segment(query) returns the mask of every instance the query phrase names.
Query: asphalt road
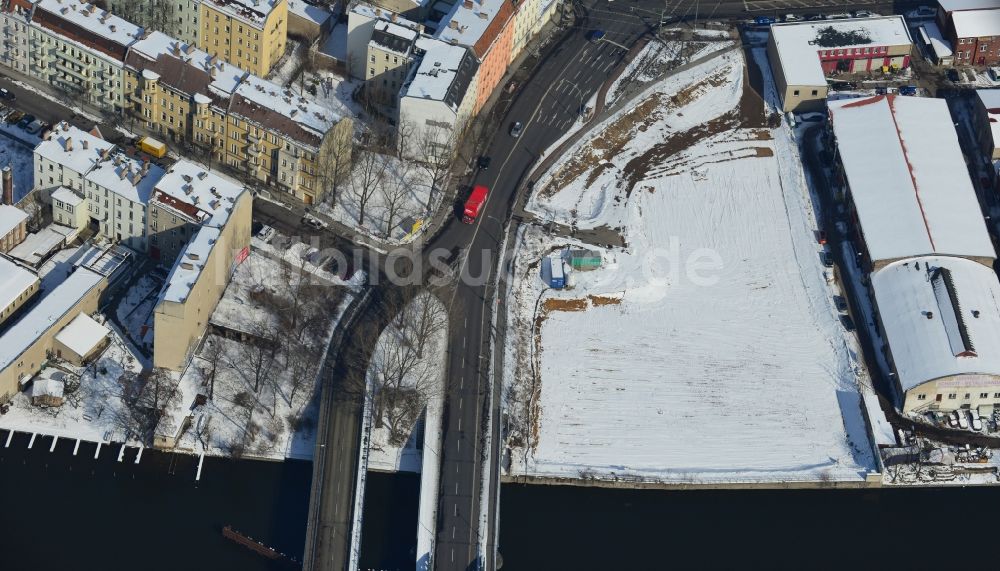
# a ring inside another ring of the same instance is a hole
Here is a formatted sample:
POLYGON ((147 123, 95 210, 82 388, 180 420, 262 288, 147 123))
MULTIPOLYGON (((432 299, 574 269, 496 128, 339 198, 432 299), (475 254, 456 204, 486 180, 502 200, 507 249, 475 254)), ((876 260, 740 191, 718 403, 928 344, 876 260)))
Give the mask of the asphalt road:
MULTIPOLYGON (((447 390, 436 547, 434 568, 438 570, 465 570, 492 566, 491 556, 479 561, 480 509, 483 454, 489 454, 496 466, 496 439, 492 450, 484 450, 485 420, 488 412, 490 337, 492 286, 505 230, 505 223, 521 182, 541 152, 562 136, 575 120, 583 102, 587 102, 624 57, 627 48, 656 23, 647 17, 634 14, 622 4, 602 0, 578 9, 577 25, 547 51, 531 79, 525 83, 496 129, 496 134, 485 153, 492 157, 491 170, 478 172, 472 183, 488 185, 491 195, 474 225, 464 225, 454 218, 425 250, 469 248, 461 264, 461 277, 454 290, 449 349, 449 374, 447 390), (585 37, 592 29, 603 29, 606 41, 591 43, 585 37), (523 134, 515 140, 508 133, 514 120, 524 124, 523 134)), ((496 498, 492 498, 486 533, 491 536, 496 498)))

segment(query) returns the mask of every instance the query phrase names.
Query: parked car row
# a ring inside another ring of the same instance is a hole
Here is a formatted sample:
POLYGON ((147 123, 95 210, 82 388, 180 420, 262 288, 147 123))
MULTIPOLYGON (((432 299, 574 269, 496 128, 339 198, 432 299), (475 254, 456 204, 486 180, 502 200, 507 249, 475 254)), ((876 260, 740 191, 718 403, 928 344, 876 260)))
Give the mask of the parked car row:
MULTIPOLYGON (((34 115, 24 113, 20 111, 6 107, 0 104, 0 120, 9 125, 14 125, 30 134, 39 134, 51 125, 36 118, 34 115)), ((2 91, 0 91, 0 97, 2 97, 2 91)))
POLYGON ((982 431, 984 427, 982 419, 978 413, 974 412, 970 409, 960 409, 954 411, 947 416, 948 425, 953 428, 965 430, 971 429, 975 431, 982 431))
POLYGON ((753 23, 759 26, 768 25, 781 22, 817 21, 854 18, 864 18, 877 16, 879 15, 868 10, 856 10, 851 12, 836 13, 830 14, 809 13, 803 14, 795 14, 789 13, 779 18, 768 16, 761 16, 755 17, 753 23))

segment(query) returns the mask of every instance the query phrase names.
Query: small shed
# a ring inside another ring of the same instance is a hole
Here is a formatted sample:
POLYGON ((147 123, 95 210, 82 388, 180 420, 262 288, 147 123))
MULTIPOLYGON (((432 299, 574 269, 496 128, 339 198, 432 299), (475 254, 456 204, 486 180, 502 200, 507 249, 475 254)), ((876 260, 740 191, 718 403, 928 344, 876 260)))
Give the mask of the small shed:
POLYGON ((56 335, 53 349, 57 357, 78 366, 83 365, 102 352, 110 342, 110 330, 84 313, 80 313, 72 322, 56 335))
POLYGON ((39 378, 32 383, 31 394, 32 404, 36 406, 58 407, 63 404, 64 382, 51 378, 39 378))
POLYGON ((601 267, 602 259, 600 252, 586 249, 570 249, 567 253, 567 260, 572 268, 579 271, 584 271, 597 269, 601 267))

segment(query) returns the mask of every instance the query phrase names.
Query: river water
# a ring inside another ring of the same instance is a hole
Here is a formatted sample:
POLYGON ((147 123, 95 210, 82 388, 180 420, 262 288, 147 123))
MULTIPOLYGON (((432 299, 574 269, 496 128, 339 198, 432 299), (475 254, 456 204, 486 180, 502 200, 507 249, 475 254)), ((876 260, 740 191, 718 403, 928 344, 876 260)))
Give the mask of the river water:
MULTIPOLYGON (((499 543, 506 570, 747 569, 866 569, 874 567, 920 569, 977 561, 988 565, 994 543, 1000 488, 967 488, 884 490, 639 491, 547 486, 503 485, 499 543), (940 538, 961 537, 957 542, 940 538)), ((29 451, 27 435, 17 434, 5 449, 6 432, 0 430, 0 571, 88 570, 224 570, 249 571, 291 568, 268 560, 225 539, 220 532, 226 524, 296 558, 302 558, 312 464, 305 462, 276 463, 205 458, 200 481, 195 481, 197 458, 145 451, 138 465, 134 448, 127 450, 122 462, 117 461, 119 446, 105 447, 94 461, 95 444, 82 443, 74 458, 72 441, 61 439, 50 453, 51 437, 39 437, 29 451)), ((361 569, 412 569, 419 481, 415 475, 369 475, 361 559, 361 569)))

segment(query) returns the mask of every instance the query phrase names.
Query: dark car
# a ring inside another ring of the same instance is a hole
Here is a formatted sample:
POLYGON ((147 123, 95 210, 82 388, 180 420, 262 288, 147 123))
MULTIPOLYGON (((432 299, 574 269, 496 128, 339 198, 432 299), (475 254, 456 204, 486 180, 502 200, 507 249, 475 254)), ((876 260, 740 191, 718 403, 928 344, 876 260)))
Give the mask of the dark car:
POLYGON ((761 26, 768 25, 776 23, 776 19, 768 16, 756 16, 754 20, 755 25, 761 26))
POLYGON ((855 331, 855 325, 852 318, 847 314, 840 314, 840 320, 842 324, 846 331, 851 332, 855 331))
POLYGON ((952 68, 947 70, 946 75, 948 79, 952 82, 957 83, 961 81, 961 77, 957 69, 952 68))
POLYGON ((21 128, 26 128, 30 124, 35 121, 36 117, 30 114, 22 117, 20 121, 16 125, 21 128))
POLYGON ((9 124, 16 124, 24 117, 24 113, 18 110, 14 110, 7 116, 6 121, 9 124))
POLYGON ((834 261, 830 253, 825 251, 820 253, 820 255, 823 265, 828 268, 833 267, 834 261))
POLYGON ((477 161, 477 165, 480 170, 488 170, 492 160, 491 157, 483 155, 479 157, 477 161))
POLYGON ((16 95, 11 91, 5 88, 0 88, 0 99, 8 101, 16 101, 16 95))
POLYGON ((826 15, 812 13, 808 13, 804 15, 805 20, 810 21, 817 21, 826 19, 826 15))
POLYGON ((602 39, 603 39, 606 33, 602 30, 597 29, 589 32, 586 37, 587 37, 588 41, 593 42, 597 42, 602 39))
POLYGON ((523 124, 519 121, 517 121, 512 124, 510 131, 510 136, 514 138, 518 138, 521 134, 523 130, 523 124))
POLYGON ((846 299, 842 296, 836 294, 833 298, 834 303, 836 308, 839 312, 846 313, 848 309, 848 305, 846 299))
POLYGON ((917 87, 912 85, 905 85, 898 88, 898 94, 905 96, 913 96, 917 95, 917 87))

